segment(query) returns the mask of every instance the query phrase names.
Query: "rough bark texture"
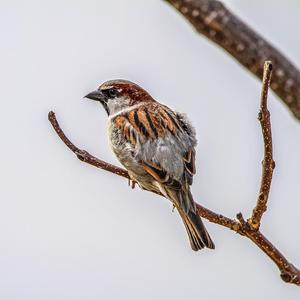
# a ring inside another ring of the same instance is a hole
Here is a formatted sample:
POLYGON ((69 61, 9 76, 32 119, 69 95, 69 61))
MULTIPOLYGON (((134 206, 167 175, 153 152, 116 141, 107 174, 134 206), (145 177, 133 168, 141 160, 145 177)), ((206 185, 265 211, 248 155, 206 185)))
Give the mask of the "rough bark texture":
POLYGON ((264 72, 262 89, 261 96, 260 111, 258 115, 258 119, 261 125, 264 144, 264 158, 262 162, 262 171, 261 184, 258 197, 256 206, 253 210, 252 215, 248 222, 253 229, 259 229, 261 220, 263 214, 267 209, 267 203, 272 180, 273 171, 275 167, 275 163, 273 159, 273 147, 271 125, 270 114, 267 106, 268 90, 270 85, 272 72, 272 66, 271 62, 267 61, 264 67, 264 72))
POLYGON ((240 63, 259 78, 262 79, 263 73, 263 63, 267 60, 271 60, 276 71, 274 72, 271 87, 274 92, 281 98, 296 118, 300 120, 300 72, 289 60, 270 44, 231 12, 219 1, 209 0, 163 0, 169 3, 176 9, 192 24, 196 31, 204 35, 212 41, 216 43, 228 52, 240 63))

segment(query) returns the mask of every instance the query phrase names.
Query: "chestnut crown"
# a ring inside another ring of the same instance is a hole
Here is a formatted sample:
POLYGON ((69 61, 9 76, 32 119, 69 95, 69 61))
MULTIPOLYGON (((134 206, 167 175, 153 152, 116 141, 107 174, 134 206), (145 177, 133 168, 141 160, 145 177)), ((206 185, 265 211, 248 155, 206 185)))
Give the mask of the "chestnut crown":
POLYGON ((108 115, 111 115, 119 112, 124 109, 142 102, 151 102, 155 101, 150 95, 149 93, 135 83, 125 80, 117 79, 119 80, 113 80, 107 81, 100 85, 98 89, 92 92, 85 96, 87 98, 98 101, 102 104, 106 111, 108 115))

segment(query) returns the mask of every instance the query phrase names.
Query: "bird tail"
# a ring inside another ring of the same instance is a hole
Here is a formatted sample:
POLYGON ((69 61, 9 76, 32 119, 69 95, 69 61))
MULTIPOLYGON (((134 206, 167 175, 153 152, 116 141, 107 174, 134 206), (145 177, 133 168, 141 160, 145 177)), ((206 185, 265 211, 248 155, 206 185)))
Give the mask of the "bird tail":
POLYGON ((187 231, 192 249, 195 251, 197 251, 205 247, 212 249, 216 248, 212 240, 203 223, 201 217, 197 213, 195 205, 191 193, 188 188, 188 191, 181 190, 172 192, 172 200, 180 215, 187 231))
POLYGON ((191 211, 187 214, 182 210, 178 209, 180 215, 182 219, 188 234, 191 246, 194 251, 196 251, 200 250, 205 247, 212 249, 216 248, 201 219, 197 214, 191 211))

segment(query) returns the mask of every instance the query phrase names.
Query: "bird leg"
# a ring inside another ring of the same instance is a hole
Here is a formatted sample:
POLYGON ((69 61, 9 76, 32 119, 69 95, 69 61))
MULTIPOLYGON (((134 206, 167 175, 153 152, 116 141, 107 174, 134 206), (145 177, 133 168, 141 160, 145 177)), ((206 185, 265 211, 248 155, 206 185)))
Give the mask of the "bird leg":
POLYGON ((133 189, 134 189, 137 183, 135 180, 130 177, 129 179, 128 177, 128 185, 133 189))

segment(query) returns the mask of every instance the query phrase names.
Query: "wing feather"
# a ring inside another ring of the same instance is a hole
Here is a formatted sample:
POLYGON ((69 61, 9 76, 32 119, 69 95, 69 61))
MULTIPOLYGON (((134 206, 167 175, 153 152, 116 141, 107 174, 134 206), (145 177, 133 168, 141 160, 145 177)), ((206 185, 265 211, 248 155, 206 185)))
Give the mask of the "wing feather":
POLYGON ((182 186, 180 182, 174 179, 168 175, 167 171, 161 169, 161 167, 157 165, 156 168, 153 163, 152 163, 151 167, 148 163, 142 162, 142 165, 145 171, 150 175, 157 181, 160 183, 162 183, 169 187, 173 188, 173 189, 177 190, 181 189, 181 185, 182 186))
POLYGON ((136 157, 140 157, 140 162, 144 170, 156 180, 160 183, 167 184, 170 188, 179 189, 185 183, 192 185, 192 178, 196 171, 195 164, 195 152, 194 147, 196 142, 194 135, 191 135, 192 130, 186 120, 183 120, 183 116, 175 113, 167 107, 156 103, 151 104, 143 105, 123 114, 116 116, 114 120, 115 125, 126 140, 137 150, 136 157))

